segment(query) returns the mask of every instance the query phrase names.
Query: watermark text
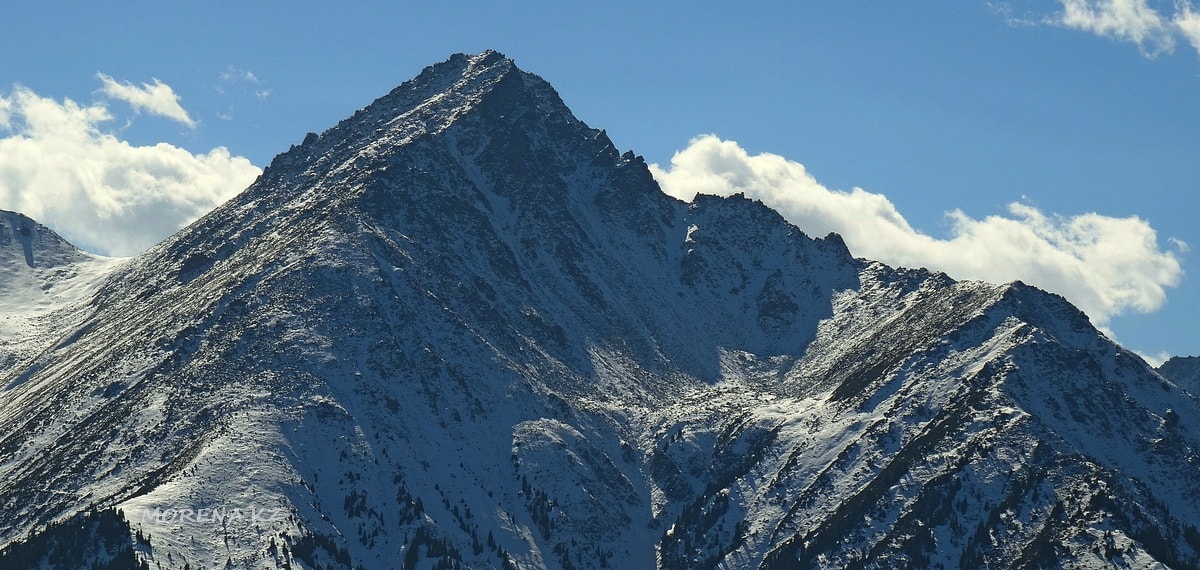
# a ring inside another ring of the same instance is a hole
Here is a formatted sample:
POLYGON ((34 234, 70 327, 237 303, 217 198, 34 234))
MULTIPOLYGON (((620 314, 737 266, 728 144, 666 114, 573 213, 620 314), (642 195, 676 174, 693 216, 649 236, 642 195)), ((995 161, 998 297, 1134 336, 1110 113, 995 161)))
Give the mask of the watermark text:
POLYGON ((142 510, 140 519, 142 523, 160 524, 181 523, 230 525, 253 524, 282 521, 286 516, 286 510, 277 507, 267 508, 252 505, 243 507, 189 508, 147 508, 142 510))

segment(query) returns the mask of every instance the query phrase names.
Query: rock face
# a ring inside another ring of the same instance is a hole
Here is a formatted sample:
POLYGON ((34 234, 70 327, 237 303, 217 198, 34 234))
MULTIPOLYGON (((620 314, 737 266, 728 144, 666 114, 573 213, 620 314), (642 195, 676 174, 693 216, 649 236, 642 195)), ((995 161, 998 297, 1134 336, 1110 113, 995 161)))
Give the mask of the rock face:
MULTIPOLYGON (((81 318, 60 320, 62 340, 3 372, 0 409, 0 542, 29 560, 60 547, 63 521, 127 521, 137 560, 165 568, 260 567, 681 568, 1146 566, 1194 567, 1200 560, 1200 408, 1195 398, 1098 333, 1083 314, 1061 298, 1018 283, 996 286, 854 259, 837 235, 813 240, 762 205, 739 196, 679 202, 659 191, 642 160, 574 118, 550 85, 493 51, 439 63, 329 130, 280 155, 247 191, 150 251, 117 266, 88 298, 81 318)), ((88 561, 128 559, 114 550, 88 555, 88 561)))

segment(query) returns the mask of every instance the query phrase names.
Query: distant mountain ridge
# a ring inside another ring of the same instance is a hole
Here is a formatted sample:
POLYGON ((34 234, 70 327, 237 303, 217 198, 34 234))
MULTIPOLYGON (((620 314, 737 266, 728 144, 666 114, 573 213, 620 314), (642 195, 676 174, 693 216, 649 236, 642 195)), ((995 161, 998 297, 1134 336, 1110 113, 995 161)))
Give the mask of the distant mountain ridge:
POLYGON ((19 213, 0 210, 0 254, 5 264, 15 261, 23 262, 27 267, 43 269, 85 260, 91 257, 74 246, 41 224, 19 213))
POLYGON ((1200 356, 1178 356, 1171 358, 1158 367, 1157 371, 1165 377, 1195 394, 1200 394, 1200 356))
POLYGON ((1200 561, 1200 402, 1102 335, 1066 300, 1019 283, 991 285, 854 258, 836 234, 814 240, 757 201, 704 196, 686 204, 661 193, 642 160, 575 118, 548 83, 492 51, 450 57, 326 131, 283 153, 239 196, 142 255, 113 265, 78 304, 45 316, 56 340, 0 375, 0 546, 0 561, 68 559, 69 537, 128 526, 130 549, 91 551, 73 564, 144 564, 150 567, 402 568, 824 568, 1105 566, 1195 567, 1200 561))

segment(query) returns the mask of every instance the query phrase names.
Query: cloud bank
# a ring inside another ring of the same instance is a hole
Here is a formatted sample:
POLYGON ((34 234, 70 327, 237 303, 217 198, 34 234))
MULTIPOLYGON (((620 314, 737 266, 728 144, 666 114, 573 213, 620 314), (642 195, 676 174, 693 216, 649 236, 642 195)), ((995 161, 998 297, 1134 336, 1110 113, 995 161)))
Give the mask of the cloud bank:
MULTIPOLYGON (((1063 295, 1087 313, 1102 328, 1112 317, 1131 311, 1151 313, 1166 301, 1166 288, 1178 285, 1183 271, 1176 251, 1160 249, 1155 230, 1139 217, 1115 218, 1092 213, 1073 216, 1047 214, 1027 204, 1010 203, 1007 214, 975 219, 956 209, 946 214, 951 226, 949 239, 938 239, 912 228, 886 196, 855 188, 848 192, 825 188, 800 164, 770 153, 751 156, 736 143, 708 135, 693 139, 687 148, 674 154, 668 167, 651 164, 652 173, 665 193, 689 202, 698 193, 728 196, 739 192, 764 202, 808 234, 818 236, 837 231, 855 255, 907 267, 924 267, 945 272, 953 277, 1001 283, 1019 280, 1063 295)), ((1170 243, 1180 253, 1187 251, 1184 243, 1171 238, 1170 243)))
MULTIPOLYGON (((103 126, 113 118, 103 101, 84 106, 68 99, 61 101, 43 97, 19 85, 7 94, 0 93, 0 208, 18 211, 47 224, 78 246, 101 254, 122 256, 136 254, 170 235, 248 186, 261 171, 246 158, 234 156, 223 146, 198 155, 164 142, 151 146, 135 146, 103 130, 103 126)), ((130 103, 136 109, 194 126, 170 87, 156 80, 154 85, 135 86, 100 75, 103 95, 130 103)))

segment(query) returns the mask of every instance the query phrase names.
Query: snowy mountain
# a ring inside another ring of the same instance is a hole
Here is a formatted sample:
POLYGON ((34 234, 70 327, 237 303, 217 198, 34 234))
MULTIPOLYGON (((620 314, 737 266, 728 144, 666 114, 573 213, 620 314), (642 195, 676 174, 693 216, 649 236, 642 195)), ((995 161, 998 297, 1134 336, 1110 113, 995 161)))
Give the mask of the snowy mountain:
POLYGON ((31 358, 54 340, 54 336, 65 325, 48 320, 48 315, 90 296, 101 279, 121 261, 92 255, 78 249, 47 228, 21 214, 0 210, 0 371, 12 368, 20 361, 31 358))
POLYGON ((755 568, 1030 567, 1195 567, 1200 561, 1200 402, 1095 330, 1082 313, 1061 298, 1018 283, 990 285, 853 258, 836 234, 814 240, 754 200, 701 196, 689 205, 661 193, 642 160, 575 118, 549 84, 494 51, 438 63, 344 121, 284 153, 241 195, 141 256, 116 264, 84 301, 46 314, 58 337, 37 353, 22 352, 0 380, 0 566, 62 560, 83 535, 94 545, 71 563, 180 568, 755 568))

